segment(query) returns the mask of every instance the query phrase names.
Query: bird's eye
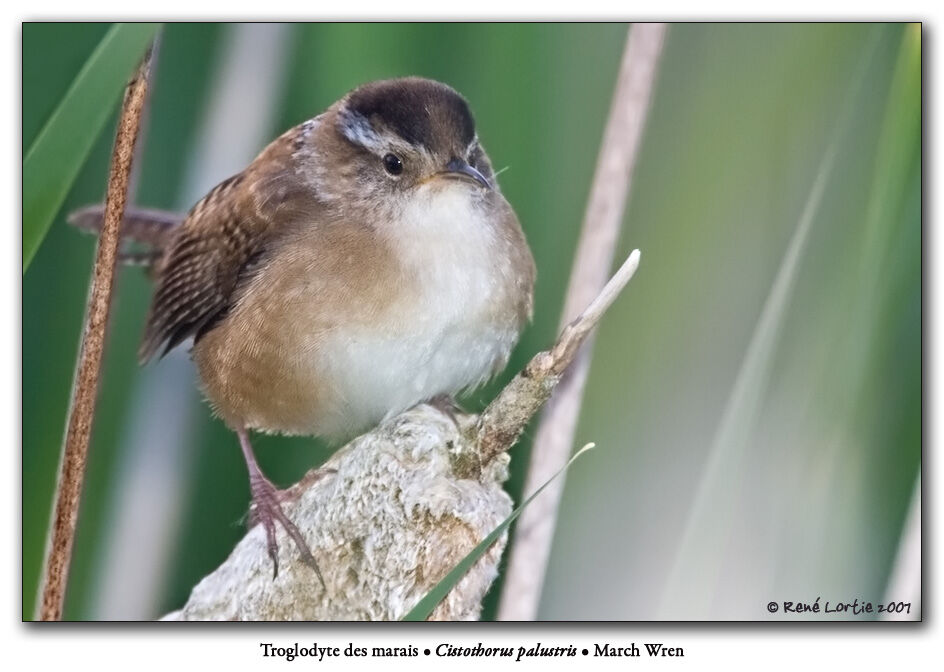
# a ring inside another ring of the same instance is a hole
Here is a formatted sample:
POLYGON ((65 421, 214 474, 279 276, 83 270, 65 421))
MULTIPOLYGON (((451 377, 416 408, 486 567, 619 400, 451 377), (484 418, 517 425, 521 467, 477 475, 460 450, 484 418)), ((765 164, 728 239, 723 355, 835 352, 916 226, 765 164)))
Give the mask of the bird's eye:
POLYGON ((383 157, 383 162, 385 170, 392 175, 398 175, 402 173, 403 169, 403 164, 400 158, 393 154, 389 153, 383 157))

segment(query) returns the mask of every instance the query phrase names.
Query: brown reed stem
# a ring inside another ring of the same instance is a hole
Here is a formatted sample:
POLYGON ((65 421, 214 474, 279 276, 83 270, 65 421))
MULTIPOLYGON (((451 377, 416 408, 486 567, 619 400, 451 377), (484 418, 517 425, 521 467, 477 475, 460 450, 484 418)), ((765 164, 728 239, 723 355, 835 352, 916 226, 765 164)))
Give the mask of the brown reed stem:
POLYGON ((146 100, 151 54, 150 49, 126 88, 117 129, 108 182, 104 220, 98 245, 78 362, 73 387, 58 483, 38 619, 48 621, 61 620, 76 529, 102 361, 114 282, 119 240, 119 229, 125 208, 135 145, 146 100))

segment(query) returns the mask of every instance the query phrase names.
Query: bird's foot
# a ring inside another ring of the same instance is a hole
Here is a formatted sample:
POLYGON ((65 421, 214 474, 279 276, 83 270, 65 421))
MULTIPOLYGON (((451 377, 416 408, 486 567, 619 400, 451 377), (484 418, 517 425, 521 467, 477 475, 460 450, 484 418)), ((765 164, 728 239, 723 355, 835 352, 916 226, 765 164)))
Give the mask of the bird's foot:
POLYGON ((266 535, 268 553, 273 563, 273 579, 278 577, 278 547, 275 526, 279 522, 294 542, 304 562, 314 569, 324 589, 326 587, 323 577, 307 543, 295 524, 285 514, 281 507, 281 502, 288 498, 289 493, 278 489, 260 472, 250 474, 250 484, 253 501, 251 512, 251 524, 261 523, 266 535))
POLYGON ((429 399, 426 403, 435 408, 450 418, 458 430, 462 431, 462 427, 458 419, 458 414, 465 414, 465 412, 451 395, 445 394, 440 394, 429 399))

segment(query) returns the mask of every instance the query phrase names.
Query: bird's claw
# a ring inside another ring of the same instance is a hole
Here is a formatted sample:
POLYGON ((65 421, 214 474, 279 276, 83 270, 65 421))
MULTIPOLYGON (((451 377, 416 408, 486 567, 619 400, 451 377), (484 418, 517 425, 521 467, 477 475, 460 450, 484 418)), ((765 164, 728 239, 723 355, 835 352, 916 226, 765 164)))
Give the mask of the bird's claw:
POLYGON ((281 492, 269 481, 259 474, 250 479, 253 502, 252 520, 253 524, 260 523, 265 531, 268 554, 273 563, 273 580, 277 578, 279 569, 278 558, 278 546, 276 535, 275 522, 280 523, 287 533, 291 537, 299 551, 303 562, 314 569, 323 588, 326 589, 326 585, 317 563, 307 543, 297 527, 282 510, 280 502, 282 498, 281 492))

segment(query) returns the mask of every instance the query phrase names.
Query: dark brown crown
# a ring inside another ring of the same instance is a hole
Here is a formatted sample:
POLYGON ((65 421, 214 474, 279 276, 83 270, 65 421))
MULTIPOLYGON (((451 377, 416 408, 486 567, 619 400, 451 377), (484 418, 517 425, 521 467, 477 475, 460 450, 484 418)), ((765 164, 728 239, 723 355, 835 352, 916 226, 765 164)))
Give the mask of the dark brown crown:
MULTIPOLYGON (((349 94, 340 123, 361 124, 365 119, 376 132, 386 127, 411 145, 422 145, 431 151, 447 150, 457 143, 464 147, 469 146, 475 135, 475 124, 468 105, 464 98, 449 86, 429 79, 411 77, 378 81, 363 85, 349 94)), ((347 133, 348 137, 353 137, 357 133, 347 133)))

